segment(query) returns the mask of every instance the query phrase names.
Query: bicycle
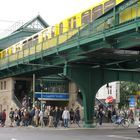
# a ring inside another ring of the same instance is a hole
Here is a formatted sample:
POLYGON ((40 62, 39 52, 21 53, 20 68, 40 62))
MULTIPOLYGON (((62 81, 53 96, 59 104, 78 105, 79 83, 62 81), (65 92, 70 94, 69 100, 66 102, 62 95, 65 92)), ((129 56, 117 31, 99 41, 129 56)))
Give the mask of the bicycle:
POLYGON ((113 115, 111 119, 113 123, 114 127, 123 126, 121 127, 128 128, 130 126, 130 122, 122 116, 113 115))

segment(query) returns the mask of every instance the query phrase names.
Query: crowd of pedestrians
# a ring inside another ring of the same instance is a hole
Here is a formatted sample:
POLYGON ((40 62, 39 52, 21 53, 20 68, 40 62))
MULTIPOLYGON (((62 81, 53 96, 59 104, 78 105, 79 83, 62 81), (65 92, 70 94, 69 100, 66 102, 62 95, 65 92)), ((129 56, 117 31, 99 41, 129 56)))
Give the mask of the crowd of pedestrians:
POLYGON ((79 122, 81 118, 80 115, 80 111, 78 106, 76 109, 72 109, 72 107, 69 111, 68 107, 64 107, 64 108, 56 106, 55 107, 47 106, 43 111, 41 110, 37 107, 33 107, 31 110, 29 109, 24 108, 18 109, 13 110, 13 108, 11 108, 9 114, 10 122, 9 126, 11 127, 18 126, 16 127, 23 126, 28 126, 39 127, 37 126, 46 127, 53 127, 57 128, 59 126, 67 128, 71 125, 70 124, 76 123, 78 126, 79 127, 80 127, 79 122))
MULTIPOLYGON (((97 119, 98 119, 99 125, 102 125, 103 121, 104 121, 108 123, 112 123, 112 118, 114 115, 117 116, 121 116, 128 120, 130 120, 128 121, 132 124, 134 124, 135 120, 135 114, 134 110, 126 109, 117 109, 112 107, 106 108, 105 109, 102 105, 101 107, 99 106, 97 110, 96 108, 95 114, 94 114, 97 119)), ((140 112, 138 116, 139 120, 140 122, 140 112)))

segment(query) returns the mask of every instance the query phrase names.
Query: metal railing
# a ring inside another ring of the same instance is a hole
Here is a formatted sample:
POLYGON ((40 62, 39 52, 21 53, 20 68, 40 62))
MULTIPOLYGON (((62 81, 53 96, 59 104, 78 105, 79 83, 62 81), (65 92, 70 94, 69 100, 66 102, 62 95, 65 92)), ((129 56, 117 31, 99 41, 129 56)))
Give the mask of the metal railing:
MULTIPOLYGON (((101 33, 104 33, 106 29, 107 30, 111 28, 116 29, 118 25, 119 28, 119 24, 117 25, 115 24, 115 20, 113 16, 112 15, 114 14, 110 14, 106 16, 101 18, 102 19, 97 19, 96 21, 92 22, 85 26, 81 26, 81 27, 74 29, 64 33, 63 34, 50 39, 44 41, 40 43, 33 46, 31 46, 27 48, 17 52, 13 54, 7 56, 1 59, 0 60, 0 67, 2 70, 3 65, 8 65, 8 64, 13 62, 16 61, 27 58, 34 55, 35 56, 39 53, 44 51, 48 51, 53 49, 51 48, 59 48, 62 44, 71 42, 75 40, 77 40, 77 41, 84 37, 91 36, 101 33)), ((135 21, 130 22, 130 24, 133 22, 137 22, 136 18, 135 17, 135 21)), ((121 23, 120 27, 121 26, 125 26, 125 22, 124 25, 121 23)), ((132 20, 131 18, 130 21, 132 20)))

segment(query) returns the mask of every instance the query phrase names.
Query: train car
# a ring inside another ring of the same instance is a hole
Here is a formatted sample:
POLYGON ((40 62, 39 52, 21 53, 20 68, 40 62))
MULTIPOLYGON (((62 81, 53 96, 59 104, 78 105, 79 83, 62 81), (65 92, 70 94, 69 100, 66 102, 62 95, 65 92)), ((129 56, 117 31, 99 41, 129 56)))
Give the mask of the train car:
MULTIPOLYGON (((70 17, 62 21, 54 26, 49 27, 32 36, 27 38, 27 39, 21 41, 4 50, 0 53, 0 57, 3 58, 6 56, 20 51, 23 50, 24 52, 23 51, 24 56, 20 55, 23 57, 27 56, 30 52, 30 54, 36 53, 34 52, 37 51, 37 52, 41 51, 41 45, 39 45, 36 44, 41 44, 42 42, 46 42, 44 43, 43 44, 43 49, 47 49, 56 45, 57 45, 58 42, 56 41, 59 41, 59 45, 60 44, 64 42, 78 32, 77 28, 88 24, 89 23, 95 20, 103 14, 109 10, 116 5, 117 5, 125 0, 106 0, 89 8, 70 17), (59 35, 59 40, 57 40, 54 38, 59 35), (70 35, 68 36, 64 34, 68 32, 69 32, 70 35), (37 45, 37 49, 35 50, 35 45, 37 45), (31 49, 28 49, 29 48, 31 49)), ((123 20, 126 15, 123 12, 121 17, 123 20)), ((135 15, 135 10, 133 13, 134 17, 135 15)))
POLYGON ((125 0, 106 0, 89 8, 70 17, 57 24, 58 28, 59 27, 58 31, 58 35, 59 33, 60 35, 66 32, 79 27, 86 25, 91 22, 95 20, 103 14, 110 10, 112 8, 116 5, 117 5, 124 1, 125 0))
MULTIPOLYGON (((138 1, 138 5, 136 5, 138 6, 134 5, 126 9, 120 13, 120 23, 123 23, 128 21, 129 20, 135 19, 136 17, 140 17, 140 1, 138 1)), ((135 2, 134 0, 133 2, 135 2)))

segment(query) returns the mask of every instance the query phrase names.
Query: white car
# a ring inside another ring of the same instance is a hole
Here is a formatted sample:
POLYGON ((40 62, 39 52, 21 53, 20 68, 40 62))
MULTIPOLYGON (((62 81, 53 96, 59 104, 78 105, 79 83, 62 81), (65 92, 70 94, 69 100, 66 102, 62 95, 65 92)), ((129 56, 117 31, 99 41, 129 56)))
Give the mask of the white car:
POLYGON ((140 124, 139 123, 137 130, 139 134, 140 132, 140 124))

